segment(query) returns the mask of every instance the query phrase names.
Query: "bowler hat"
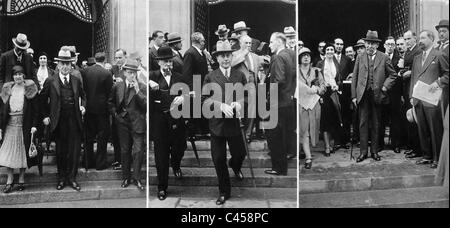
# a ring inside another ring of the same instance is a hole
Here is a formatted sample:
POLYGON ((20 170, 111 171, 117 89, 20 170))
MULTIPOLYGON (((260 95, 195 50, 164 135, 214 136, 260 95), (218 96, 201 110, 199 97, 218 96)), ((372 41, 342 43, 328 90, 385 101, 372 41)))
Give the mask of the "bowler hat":
POLYGON ((249 30, 251 29, 245 25, 247 24, 243 21, 240 21, 234 24, 234 31, 232 32, 239 33, 240 31, 249 30))
POLYGON ((224 53, 231 53, 236 50, 232 49, 230 42, 227 40, 224 41, 220 40, 219 40, 216 45, 216 51, 212 53, 215 56, 224 53))
POLYGON ((441 20, 437 26, 435 26, 436 30, 439 30, 439 28, 444 27, 446 27, 448 30, 449 26, 449 20, 441 20))
POLYGON ((21 33, 19 33, 16 38, 13 38, 12 41, 17 48, 24 50, 28 49, 30 46, 30 42, 28 40, 26 35, 21 33))
POLYGON ((164 47, 159 48, 157 52, 157 56, 154 58, 157 60, 164 60, 171 59, 176 56, 175 55, 170 47, 166 46, 162 46, 164 47))
POLYGON ((167 37, 167 41, 166 43, 167 45, 180 42, 182 41, 182 39, 180 35, 181 34, 175 33, 169 33, 167 37))
POLYGON ((218 30, 214 33, 218 36, 222 36, 230 32, 230 29, 227 28, 226 25, 219 25, 218 28, 218 30))
POLYGON ((378 33, 379 32, 375 31, 368 30, 367 35, 366 33, 366 38, 363 38, 364 41, 367 41, 378 42, 378 43, 382 41, 378 38, 378 33))
POLYGON ((409 109, 406 114, 407 120, 411 123, 417 123, 417 118, 414 106, 413 108, 409 109))

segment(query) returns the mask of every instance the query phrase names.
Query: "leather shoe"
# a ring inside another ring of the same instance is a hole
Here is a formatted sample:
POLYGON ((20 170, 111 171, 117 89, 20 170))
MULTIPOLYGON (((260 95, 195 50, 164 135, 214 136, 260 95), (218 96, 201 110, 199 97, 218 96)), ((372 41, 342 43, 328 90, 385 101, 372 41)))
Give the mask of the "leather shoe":
POLYGON ((79 192, 80 190, 81 192, 81 187, 79 185, 76 181, 72 181, 70 187, 71 185, 72 190, 73 188, 74 190, 79 192))
POLYGON ((368 158, 367 155, 361 155, 356 159, 358 160, 355 162, 360 163, 362 162, 368 158))
POLYGON ((122 188, 127 188, 131 183, 132 182, 128 179, 127 179, 123 180, 123 181, 121 185, 122 188))
POLYGON ((57 185, 56 189, 59 191, 64 189, 66 185, 65 186, 65 182, 59 182, 57 185))
POLYGON ((419 157, 423 157, 421 155, 414 153, 410 153, 412 154, 407 154, 405 157, 408 159, 418 158, 419 157))
POLYGON ((401 149, 398 147, 397 147, 393 149, 394 153, 399 154, 401 153, 401 149))
POLYGON ((381 157, 376 153, 375 153, 371 155, 371 158, 376 161, 380 161, 381 159, 381 157))
POLYGON ((233 171, 237 180, 242 181, 244 178, 244 176, 241 170, 234 170, 233 168, 233 171))
POLYGON ((135 180, 135 185, 137 186, 138 190, 143 191, 145 190, 145 188, 141 181, 139 180, 135 180))
POLYGON ((432 160, 422 159, 416 162, 417 165, 429 165, 433 163, 433 161, 432 160))
POLYGON ((430 168, 433 169, 437 169, 438 167, 438 163, 437 162, 433 162, 433 164, 431 164, 430 168))
POLYGON ((220 195, 216 202, 216 205, 222 205, 226 203, 226 199, 227 200, 231 197, 224 195, 220 195))
POLYGON ((311 169, 312 167, 312 160, 307 160, 304 165, 304 168, 307 169, 311 169))
POLYGON ((18 186, 17 191, 21 192, 25 190, 24 184, 23 183, 19 183, 18 186))
POLYGON ((165 191, 159 191, 158 194, 158 199, 161 201, 165 200, 167 197, 167 192, 165 191))
POLYGON ((299 155, 300 160, 301 159, 302 161, 302 159, 306 159, 306 155, 302 153, 299 155))
POLYGON ((13 184, 9 184, 5 185, 5 186, 3 190, 3 193, 6 194, 8 194, 12 192, 13 190, 13 184))
POLYGON ((271 175, 278 175, 276 176, 281 175, 278 171, 272 170, 266 170, 265 173, 271 175))
POLYGON ((406 155, 410 155, 409 154, 415 153, 414 150, 407 150, 403 153, 406 155))
POLYGON ((116 166, 113 166, 113 170, 117 171, 122 170, 122 166, 120 164, 116 166))
POLYGON ((173 169, 174 176, 178 179, 182 179, 183 175, 181 169, 177 168, 179 169, 173 169))

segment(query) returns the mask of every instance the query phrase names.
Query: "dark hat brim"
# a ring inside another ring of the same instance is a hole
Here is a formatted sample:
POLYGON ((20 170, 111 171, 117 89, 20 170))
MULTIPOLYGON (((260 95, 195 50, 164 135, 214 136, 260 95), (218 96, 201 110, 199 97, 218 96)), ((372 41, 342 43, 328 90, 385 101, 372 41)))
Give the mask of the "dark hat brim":
POLYGON ((174 58, 176 55, 174 54, 170 55, 162 56, 157 56, 156 55, 155 60, 165 60, 174 58))
POLYGON ((139 71, 139 68, 131 67, 129 67, 125 65, 122 67, 122 69, 136 71, 136 72, 139 71))
POLYGON ((438 30, 443 27, 447 27, 445 28, 449 29, 449 25, 438 25, 434 27, 436 28, 434 29, 438 30))
POLYGON ((226 50, 216 51, 211 54, 214 56, 215 56, 226 53, 232 53, 237 50, 233 49, 229 49, 231 50, 226 50))
POLYGON ((364 41, 368 41, 381 43, 382 41, 380 39, 370 38, 363 38, 364 41))
POLYGON ((241 27, 243 28, 238 28, 233 31, 235 33, 237 33, 241 31, 247 30, 248 31, 252 29, 249 27, 241 27))
POLYGON ((65 62, 72 62, 76 59, 72 58, 62 57, 58 57, 53 59, 56 61, 65 62))
POLYGON ((165 43, 169 44, 172 44, 181 42, 184 40, 180 38, 178 38, 173 40, 169 40, 165 43))
POLYGON ((30 47, 30 43, 28 40, 25 46, 22 46, 17 43, 17 39, 15 38, 13 38, 12 41, 15 46, 20 49, 25 50, 29 48, 30 47))

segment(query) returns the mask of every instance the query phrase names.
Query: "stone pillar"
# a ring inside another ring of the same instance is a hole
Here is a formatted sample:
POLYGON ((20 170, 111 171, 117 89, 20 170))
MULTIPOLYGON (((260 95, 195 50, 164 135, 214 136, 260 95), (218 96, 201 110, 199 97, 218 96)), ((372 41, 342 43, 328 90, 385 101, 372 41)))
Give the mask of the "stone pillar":
POLYGON ((159 0, 155 1, 150 1, 149 6, 149 25, 148 23, 149 32, 148 37, 150 37, 154 30, 160 30, 164 32, 178 32, 181 36, 183 40, 182 43, 183 44, 182 53, 187 50, 190 46, 191 22, 191 1, 187 0, 159 0))
POLYGON ((119 48, 125 49, 129 54, 133 52, 139 51, 142 56, 142 62, 146 67, 148 64, 148 53, 147 25, 147 18, 148 0, 129 0, 125 1, 121 0, 113 0, 111 3, 111 25, 110 29, 111 33, 110 40, 110 62, 114 62, 114 51, 119 48))
POLYGON ((415 30, 418 34, 421 30, 426 29, 430 30, 434 32, 437 39, 437 32, 434 27, 439 23, 440 20, 445 19, 449 19, 449 0, 416 0, 416 5, 417 11, 415 12, 416 20, 416 25, 415 30))

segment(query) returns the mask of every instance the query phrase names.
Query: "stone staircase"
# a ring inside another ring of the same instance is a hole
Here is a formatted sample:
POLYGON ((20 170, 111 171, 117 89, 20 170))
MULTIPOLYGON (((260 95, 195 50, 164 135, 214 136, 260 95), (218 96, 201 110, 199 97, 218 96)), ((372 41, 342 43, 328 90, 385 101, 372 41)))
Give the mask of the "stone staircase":
MULTIPOLYGON (((146 192, 141 192, 133 185, 125 189, 120 188, 122 178, 121 171, 115 171, 110 168, 106 170, 100 171, 93 169, 86 170, 80 166, 77 182, 78 181, 82 189, 81 192, 77 192, 68 187, 61 191, 56 190, 57 173, 56 164, 56 158, 54 154, 49 154, 44 156, 43 176, 39 176, 38 168, 34 167, 26 171, 25 182, 26 180, 26 190, 23 192, 15 192, 8 194, 4 194, 0 192, 0 206, 5 206, 30 205, 42 203, 49 203, 83 201, 92 201, 93 206, 97 200, 106 200, 119 199, 123 200, 130 199, 137 200, 141 199, 142 203, 137 207, 146 207, 146 192)), ((6 183, 7 177, 5 173, 5 168, 0 168, 0 184, 2 187, 6 183)), ((110 145, 108 148, 108 160, 112 164, 113 156, 113 149, 110 145)), ((145 174, 145 169, 142 173, 143 180, 146 181, 145 174)), ((15 180, 18 180, 17 172, 16 170, 15 180)))
MULTIPOLYGON (((300 165, 299 186, 299 208, 335 208, 358 207, 380 208, 399 207, 449 207, 449 201, 448 188, 435 185, 434 180, 435 171, 427 166, 421 166, 415 165, 415 160, 404 159, 404 154, 396 154, 392 151, 384 151, 380 153, 383 159, 379 162, 375 162, 369 159, 359 164, 350 160, 350 150, 340 150, 328 157, 324 157, 320 149, 314 148, 313 153, 313 166, 312 170, 306 170, 300 165)), ((354 154, 356 158, 359 154, 359 149, 355 148, 354 154)), ((300 161, 302 166, 304 161, 300 161)))
MULTIPOLYGON (((215 202, 218 195, 217 177, 211 157, 210 147, 211 149, 210 141, 197 141, 196 145, 199 155, 200 167, 189 142, 188 148, 182 161, 181 168, 183 172, 183 179, 177 180, 173 177, 172 169, 170 169, 169 184, 169 198, 162 202, 156 199, 157 187, 157 178, 155 165, 153 148, 150 148, 149 161, 149 175, 150 191, 149 195, 150 199, 149 204, 150 207, 216 207, 215 202)), ((288 176, 273 176, 265 174, 264 171, 271 168, 271 162, 268 153, 269 152, 266 141, 257 141, 249 144, 249 148, 255 175, 255 180, 256 188, 253 186, 248 159, 244 160, 242 171, 245 177, 244 181, 237 181, 234 177, 233 171, 229 168, 232 184, 232 197, 225 207, 239 207, 243 201, 249 207, 297 207, 297 171, 296 160, 289 161, 289 165, 288 176)))

